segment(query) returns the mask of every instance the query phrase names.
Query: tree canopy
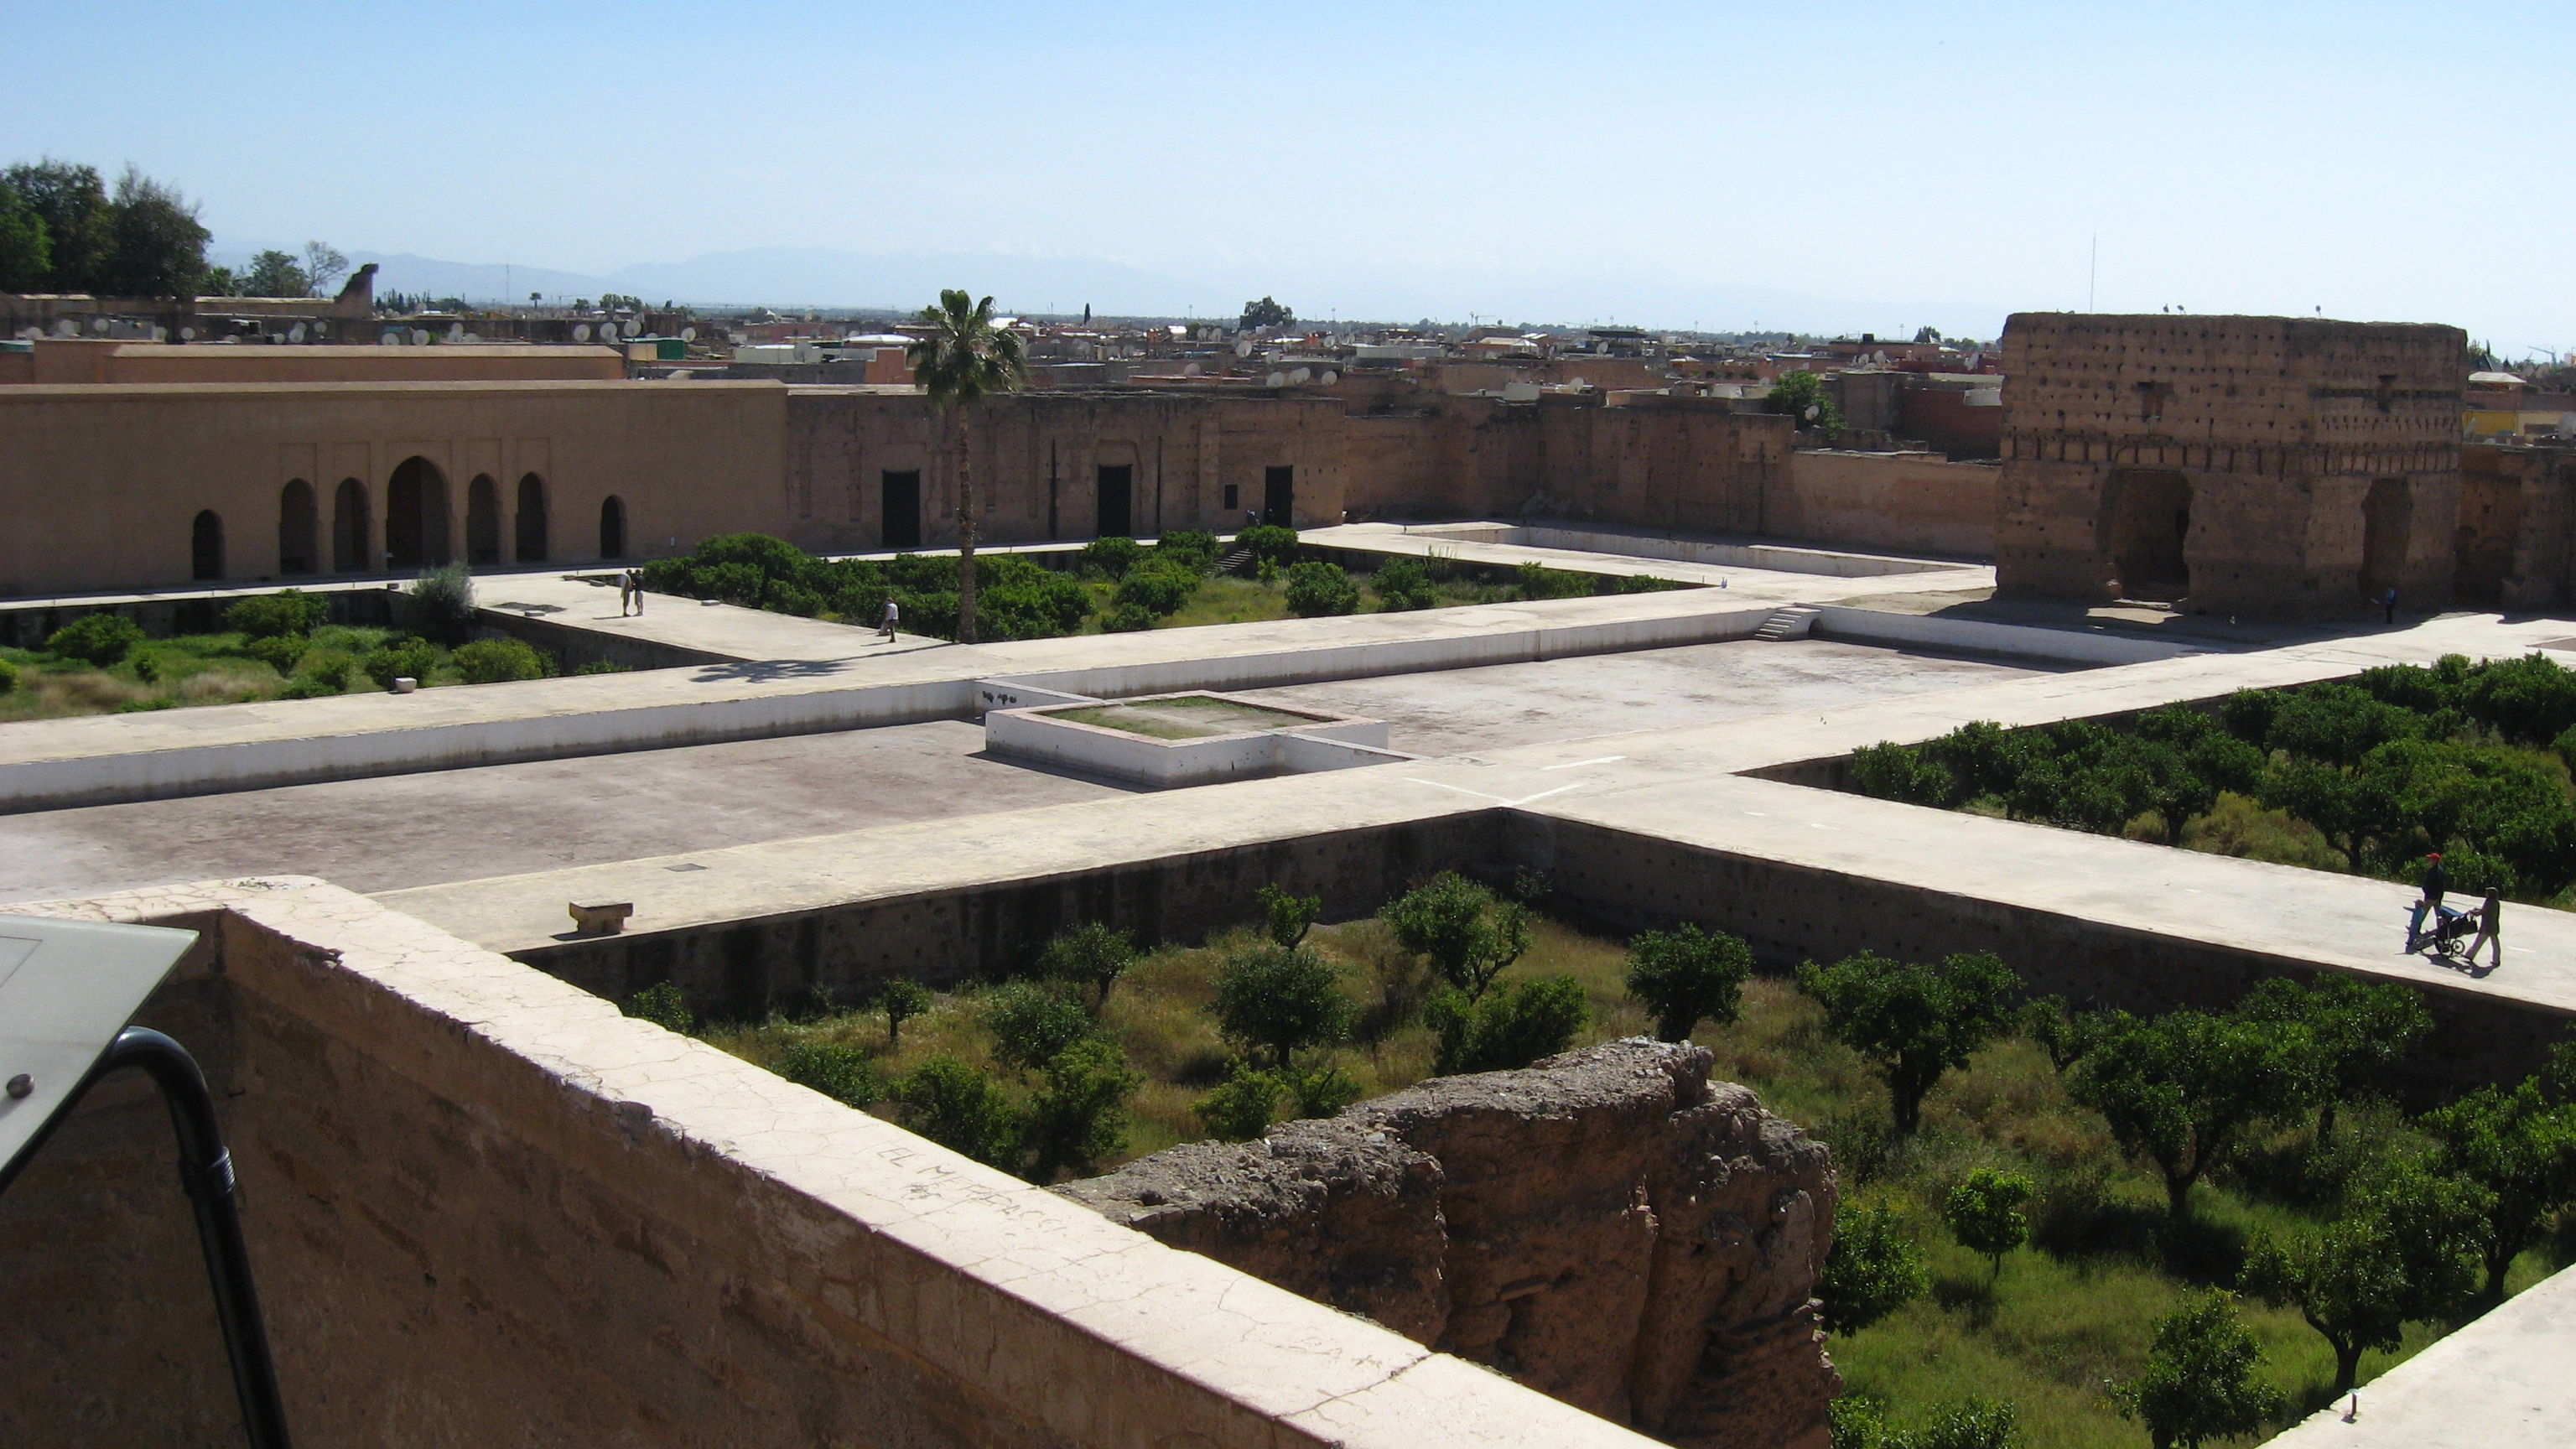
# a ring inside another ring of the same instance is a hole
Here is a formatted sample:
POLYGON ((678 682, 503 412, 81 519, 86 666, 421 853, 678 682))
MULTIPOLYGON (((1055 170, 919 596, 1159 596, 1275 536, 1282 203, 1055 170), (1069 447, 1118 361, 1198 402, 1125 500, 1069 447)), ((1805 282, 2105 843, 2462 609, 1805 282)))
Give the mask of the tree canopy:
POLYGON ((2011 1023, 2021 980, 1998 958, 1988 953, 1954 953, 1935 963, 1903 962, 1863 951, 1826 967, 1809 961, 1798 969, 1798 986, 1824 1007, 1828 1032, 1870 1060, 1890 1089, 1896 1133, 1910 1136, 1919 1126, 1921 1101, 1946 1070, 1965 1067, 1970 1057, 2011 1023))
POLYGON ((2259 1344, 2239 1320, 2227 1294, 2207 1291, 2190 1295, 2157 1323, 2147 1368, 2138 1380, 2115 1386, 2114 1393, 2125 1415, 2142 1420, 2155 1449, 2196 1449, 2207 1441, 2250 1433, 2281 1410, 2280 1392, 2254 1375, 2260 1356, 2259 1344))
POLYGON ((1284 328, 1294 324, 1297 318, 1290 309, 1266 294, 1256 301, 1246 302, 1239 320, 1240 329, 1248 331, 1268 327, 1284 328))
POLYGON ((972 480, 970 435, 963 413, 989 396, 1017 389, 1026 378, 1025 353, 1017 333, 996 324, 992 296, 974 300, 965 290, 947 289, 916 317, 924 333, 906 348, 915 379, 934 406, 949 415, 956 465, 959 575, 957 639, 961 642, 977 642, 977 572, 975 549, 980 523, 972 480))
POLYGON ((2306 1025, 2178 1009, 2149 1019, 2109 1013, 2095 1046, 2070 1074, 2074 1099, 2102 1113, 2122 1149, 2156 1162, 2165 1180, 2173 1220, 2190 1218, 2190 1190, 2254 1122, 2303 1112, 2316 1101, 2320 1086, 2315 1038, 2306 1025))
POLYGON ((105 296, 169 298, 194 296, 207 271, 204 250, 210 234, 197 218, 197 208, 174 187, 127 166, 111 193, 94 167, 45 159, 0 169, 0 286, 12 291, 83 292, 105 296))
POLYGON ((1667 1042, 1687 1041, 1700 1021, 1731 1025, 1741 1013, 1741 987, 1751 974, 1753 955, 1744 941, 1725 932, 1706 932, 1687 922, 1671 931, 1647 931, 1631 941, 1626 986, 1655 1015, 1657 1036, 1667 1042))

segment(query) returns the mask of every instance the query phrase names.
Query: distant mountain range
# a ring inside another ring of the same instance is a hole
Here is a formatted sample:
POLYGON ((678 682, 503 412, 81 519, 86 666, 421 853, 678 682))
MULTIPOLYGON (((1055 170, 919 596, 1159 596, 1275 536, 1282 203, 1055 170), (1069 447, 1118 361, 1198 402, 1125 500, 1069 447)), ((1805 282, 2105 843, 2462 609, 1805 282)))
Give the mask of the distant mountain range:
POLYGON ((917 252, 867 254, 828 248, 773 247, 710 253, 679 262, 629 265, 601 275, 526 266, 457 262, 403 253, 351 252, 353 261, 379 263, 377 289, 490 301, 525 301, 532 291, 554 301, 611 292, 696 305, 912 311, 953 285, 993 296, 1005 313, 1077 315, 1087 306, 1103 317, 1234 317, 1247 299, 1273 295, 1306 319, 1488 321, 1554 326, 1607 322, 1728 332, 1756 329, 1904 335, 1927 323, 1948 334, 1990 338, 2000 330, 2006 308, 1982 304, 1828 298, 1758 287, 1702 284, 1671 277, 1445 271, 1371 266, 1213 267, 1190 277, 1101 259, 917 252))

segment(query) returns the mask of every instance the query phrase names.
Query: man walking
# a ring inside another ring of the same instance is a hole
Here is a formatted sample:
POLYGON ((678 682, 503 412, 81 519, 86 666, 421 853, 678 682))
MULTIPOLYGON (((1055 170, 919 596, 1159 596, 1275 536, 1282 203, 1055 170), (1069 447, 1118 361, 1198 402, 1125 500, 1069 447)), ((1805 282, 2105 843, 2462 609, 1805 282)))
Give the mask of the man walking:
POLYGON ((879 632, 884 642, 892 642, 896 639, 899 621, 899 607, 894 597, 889 593, 884 603, 879 632))
POLYGON ((2447 878, 2439 852, 2427 854, 2427 868, 2421 882, 2422 896, 2414 907, 2405 950, 2410 954, 2420 951, 2429 943, 2422 930, 2429 916, 2439 926, 2438 912, 2446 889, 2447 878))
POLYGON ((2492 888, 2486 893, 2480 913, 2478 932, 2467 948, 2462 960, 2474 966, 2480 946, 2492 946, 2491 970, 2501 966, 2500 920, 2501 914, 2499 892, 2492 888))
POLYGON ((635 616, 640 618, 644 614, 645 594, 640 570, 628 570, 627 575, 635 616))

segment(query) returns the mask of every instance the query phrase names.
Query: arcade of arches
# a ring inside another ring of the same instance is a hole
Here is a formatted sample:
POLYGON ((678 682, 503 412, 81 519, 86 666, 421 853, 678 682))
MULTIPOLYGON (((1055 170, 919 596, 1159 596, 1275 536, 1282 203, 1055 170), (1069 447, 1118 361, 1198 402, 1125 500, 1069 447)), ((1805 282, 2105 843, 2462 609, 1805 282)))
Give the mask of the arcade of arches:
MULTIPOLYGON (((369 489, 358 477, 343 477, 333 490, 327 571, 321 550, 320 515, 313 486, 302 478, 292 479, 280 490, 277 520, 277 572, 282 578, 334 573, 400 572, 451 562, 449 488, 438 466, 415 455, 397 466, 387 484, 382 549, 374 547, 369 489)), ((500 487, 489 474, 477 474, 467 486, 464 561, 471 565, 544 562, 548 559, 550 534, 546 483, 538 473, 525 473, 517 482, 506 524, 511 547, 504 553, 505 518, 500 487)), ((205 509, 192 522, 192 577, 200 582, 225 579, 221 516, 205 509)), ((623 556, 623 505, 613 497, 602 506, 603 556, 623 556), (609 550, 613 527, 617 548, 609 550)))

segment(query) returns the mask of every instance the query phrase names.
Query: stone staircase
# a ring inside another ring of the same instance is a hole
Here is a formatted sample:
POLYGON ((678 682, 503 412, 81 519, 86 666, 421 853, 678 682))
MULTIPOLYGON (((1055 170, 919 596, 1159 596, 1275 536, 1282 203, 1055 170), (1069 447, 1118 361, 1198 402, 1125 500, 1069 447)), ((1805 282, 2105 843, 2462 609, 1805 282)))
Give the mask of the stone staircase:
POLYGON ((1252 558, 1251 549, 1237 544, 1224 553, 1216 563, 1216 572, 1221 575, 1232 575, 1245 571, 1250 565, 1252 558))
POLYGON ((1760 641, 1777 642, 1808 637, 1821 611, 1813 607, 1800 605, 1783 608, 1772 614, 1751 636, 1760 641))

